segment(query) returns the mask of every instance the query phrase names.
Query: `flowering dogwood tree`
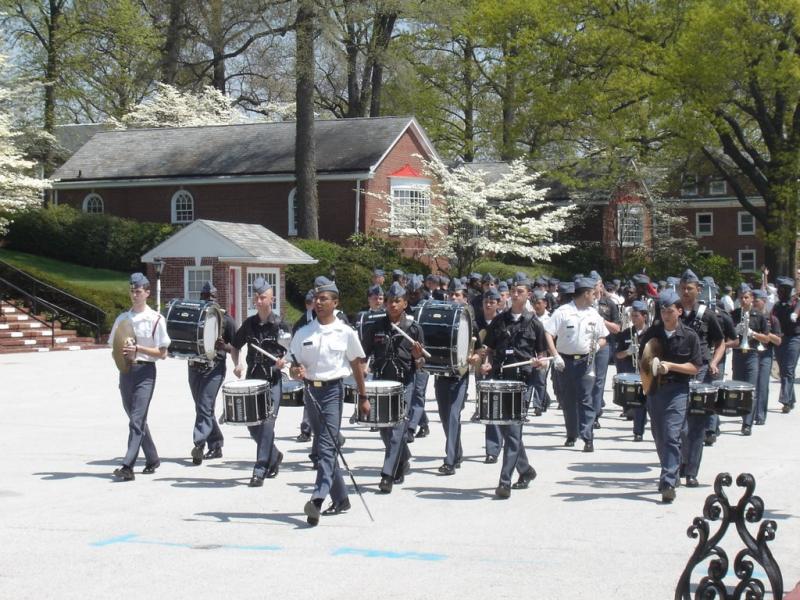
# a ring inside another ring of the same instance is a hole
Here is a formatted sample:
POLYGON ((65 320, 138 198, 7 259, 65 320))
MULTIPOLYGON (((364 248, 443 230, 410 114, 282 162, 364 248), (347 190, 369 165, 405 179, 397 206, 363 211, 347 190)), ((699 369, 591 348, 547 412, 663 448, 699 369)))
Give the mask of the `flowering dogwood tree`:
MULTIPOLYGON (((0 235, 5 234, 9 223, 8 217, 4 213, 12 213, 19 210, 40 205, 43 199, 42 194, 43 190, 49 187, 48 181, 36 176, 36 161, 26 159, 18 143, 23 131, 16 129, 13 114, 14 100, 22 94, 27 94, 28 86, 3 76, 0 80, 0 235)), ((6 57, 0 54, 0 73, 6 73, 6 57)))
MULTIPOLYGON (((426 171, 434 181, 425 218, 416 220, 417 233, 425 242, 425 254, 435 260, 444 258, 449 261, 451 273, 462 274, 469 272, 474 264, 485 256, 512 255, 535 261, 545 261, 569 250, 573 246, 554 242, 556 234, 568 226, 567 220, 573 210, 573 206, 557 206, 546 199, 547 189, 536 189, 539 174, 530 171, 521 159, 510 163, 508 171, 495 180, 490 182, 485 172, 466 165, 450 168, 438 160, 426 161, 426 171)), ((388 197, 390 211, 399 209, 388 197)))

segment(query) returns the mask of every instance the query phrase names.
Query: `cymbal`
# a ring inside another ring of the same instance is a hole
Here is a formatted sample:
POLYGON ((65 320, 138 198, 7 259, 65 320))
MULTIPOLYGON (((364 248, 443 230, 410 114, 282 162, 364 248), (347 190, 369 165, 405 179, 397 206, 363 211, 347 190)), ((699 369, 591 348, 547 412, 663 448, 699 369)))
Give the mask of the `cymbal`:
POLYGON ((658 379, 654 374, 653 369, 654 363, 660 362, 660 357, 663 356, 663 350, 660 341, 655 338, 651 338, 646 344, 642 352, 642 358, 640 362, 640 374, 642 381, 643 392, 646 394, 654 392, 658 386, 658 379))
POLYGON ((130 318, 125 318, 118 323, 112 343, 112 356, 120 372, 124 374, 128 373, 130 369, 131 363, 123 354, 123 349, 129 339, 135 339, 135 334, 133 328, 132 322, 130 318))

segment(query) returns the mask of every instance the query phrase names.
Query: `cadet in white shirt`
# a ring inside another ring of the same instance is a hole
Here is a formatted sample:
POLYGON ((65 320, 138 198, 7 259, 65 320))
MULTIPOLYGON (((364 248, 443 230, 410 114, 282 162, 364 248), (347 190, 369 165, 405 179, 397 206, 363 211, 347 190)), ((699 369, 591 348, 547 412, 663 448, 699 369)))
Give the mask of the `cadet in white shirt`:
POLYGON ((124 346, 123 354, 131 363, 130 370, 126 373, 120 373, 119 385, 123 406, 129 419, 129 434, 127 450, 121 466, 113 472, 114 476, 124 481, 136 479, 133 470, 140 448, 144 451, 146 465, 142 474, 152 474, 160 465, 159 457, 147 424, 148 409, 153 394, 156 376, 155 360, 166 358, 168 348, 171 341, 167 333, 165 319, 147 305, 146 301, 150 294, 150 283, 142 273, 133 273, 130 278, 130 296, 133 308, 117 316, 108 340, 113 340, 120 322, 127 319, 131 320, 135 337, 134 343, 124 346))
POLYGON ((304 507, 308 523, 313 526, 318 524, 320 515, 335 515, 350 509, 350 503, 338 460, 336 447, 342 415, 343 391, 343 378, 353 373, 357 386, 361 412, 369 412, 369 403, 366 394, 361 360, 365 355, 355 331, 336 317, 339 295, 337 285, 324 277, 318 277, 315 282, 315 294, 314 307, 317 319, 297 331, 290 345, 292 364, 290 375, 295 379, 302 379, 305 384, 304 402, 309 411, 312 430, 318 442, 318 465, 315 486, 311 498, 304 507), (333 502, 326 510, 321 511, 322 503, 329 494, 333 502))
POLYGON ((574 446, 579 433, 584 442, 583 452, 593 452, 593 426, 596 416, 592 396, 592 389, 595 381, 594 364, 594 353, 603 346, 609 333, 601 316, 592 306, 595 280, 585 277, 578 277, 574 281, 575 292, 573 300, 557 308, 544 326, 549 350, 554 359, 553 367, 563 372, 560 377, 560 401, 563 409, 567 435, 565 446, 574 446))

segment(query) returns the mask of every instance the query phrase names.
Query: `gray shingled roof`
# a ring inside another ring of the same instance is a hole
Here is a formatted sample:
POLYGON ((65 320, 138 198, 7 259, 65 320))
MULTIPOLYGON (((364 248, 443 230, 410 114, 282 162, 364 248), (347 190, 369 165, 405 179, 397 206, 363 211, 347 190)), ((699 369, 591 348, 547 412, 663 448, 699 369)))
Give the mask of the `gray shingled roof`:
POLYGON ((54 134, 58 143, 65 151, 64 157, 70 156, 87 143, 89 139, 97 133, 102 131, 106 131, 114 128, 114 125, 110 123, 91 123, 87 124, 71 124, 56 126, 54 134))
POLYGON ((279 262, 303 263, 310 264, 316 263, 318 261, 262 225, 253 224, 222 222, 207 220, 198 220, 234 243, 252 257, 262 259, 266 262, 272 260, 279 262))
MULTIPOLYGON (((295 122, 284 122, 177 128, 137 129, 97 133, 53 174, 53 179, 64 181, 182 177, 202 177, 232 175, 273 175, 294 174, 295 122)), ((319 173, 365 172, 375 165, 413 119, 409 117, 319 120, 315 125, 317 168, 319 173)))

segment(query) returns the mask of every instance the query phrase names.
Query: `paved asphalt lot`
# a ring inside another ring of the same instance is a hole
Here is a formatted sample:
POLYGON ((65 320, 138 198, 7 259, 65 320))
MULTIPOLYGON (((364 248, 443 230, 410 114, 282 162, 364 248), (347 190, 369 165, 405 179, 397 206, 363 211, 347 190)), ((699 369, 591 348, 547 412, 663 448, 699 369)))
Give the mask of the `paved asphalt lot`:
MULTIPOLYGON (((483 427, 468 422, 472 405, 463 412, 464 466, 451 478, 437 474, 445 446, 431 390, 427 398, 433 434, 412 444, 412 474, 390 495, 376 494, 383 449, 377 434, 345 424, 345 454, 375 519, 373 523, 352 491, 350 513, 322 519, 318 528, 307 528, 302 510, 315 480, 307 456, 309 445, 295 443, 302 409, 282 409, 277 424, 277 444, 286 456, 279 477, 254 490, 247 486, 256 448, 244 428, 225 425, 224 458, 193 467, 189 458, 194 413, 183 361, 162 361, 148 420, 163 463, 155 475, 141 475, 141 457, 134 482, 113 482, 110 472, 118 465, 127 440, 127 424, 117 389, 117 373, 108 350, 0 356, 0 457, 0 598, 427 598, 671 598, 679 576, 695 545, 685 531, 701 510, 717 472, 753 472, 768 516, 778 522, 777 538, 770 546, 782 569, 787 590, 800 580, 800 526, 798 500, 800 461, 797 450, 800 414, 780 415, 773 404, 765 427, 756 427, 751 438, 739 436, 739 422, 724 420, 721 441, 705 455, 698 489, 680 488, 674 505, 662 505, 656 487, 659 467, 649 431, 643 443, 633 443, 630 425, 610 403, 592 455, 564 447, 562 413, 553 409, 525 427, 525 444, 539 475, 529 490, 515 491, 507 502, 493 499, 500 465, 483 465, 483 427)), ((723 544, 731 557, 742 547, 733 531, 723 544)), ((734 502, 741 496, 735 485, 729 490, 734 502)))

